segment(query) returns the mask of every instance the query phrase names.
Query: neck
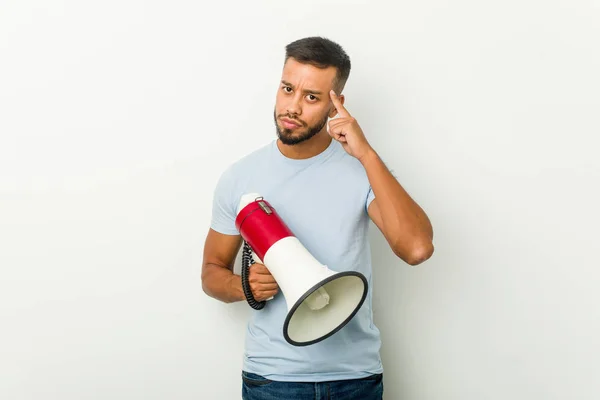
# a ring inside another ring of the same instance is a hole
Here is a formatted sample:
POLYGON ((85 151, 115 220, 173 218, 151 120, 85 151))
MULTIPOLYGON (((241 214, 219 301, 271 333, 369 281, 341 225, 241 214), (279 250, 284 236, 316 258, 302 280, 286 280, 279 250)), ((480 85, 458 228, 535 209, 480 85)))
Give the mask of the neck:
POLYGON ((288 158, 297 159, 305 159, 313 157, 325 151, 333 139, 330 136, 325 129, 308 140, 294 145, 287 145, 282 143, 280 139, 277 140, 277 145, 281 153, 288 158))

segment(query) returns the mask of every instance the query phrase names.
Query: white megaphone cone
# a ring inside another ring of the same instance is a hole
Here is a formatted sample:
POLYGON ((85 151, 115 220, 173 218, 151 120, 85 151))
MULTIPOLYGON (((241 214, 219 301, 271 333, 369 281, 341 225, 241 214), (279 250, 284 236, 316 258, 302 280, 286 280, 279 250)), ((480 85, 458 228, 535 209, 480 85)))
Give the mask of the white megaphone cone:
POLYGON ((366 298, 368 287, 367 280, 361 273, 354 271, 335 272, 329 269, 310 254, 280 218, 273 207, 257 193, 250 193, 243 196, 240 202, 235 223, 243 238, 249 245, 256 256, 267 268, 273 276, 285 297, 288 311, 283 328, 283 335, 288 343, 298 346, 314 344, 332 335, 344 327, 358 311, 366 298))

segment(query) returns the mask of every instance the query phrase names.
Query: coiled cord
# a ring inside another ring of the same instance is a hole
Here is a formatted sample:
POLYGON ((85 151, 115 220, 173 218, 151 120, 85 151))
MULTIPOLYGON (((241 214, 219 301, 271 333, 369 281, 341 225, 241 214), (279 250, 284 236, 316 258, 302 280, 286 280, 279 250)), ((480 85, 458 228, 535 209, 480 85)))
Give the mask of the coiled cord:
POLYGON ((256 263, 252 257, 252 250, 249 244, 245 240, 243 246, 242 257, 241 278, 243 291, 245 295, 246 299, 248 303, 253 309, 258 310, 263 309, 267 301, 262 301, 260 302, 255 299, 252 293, 249 282, 249 271, 250 265, 256 263))

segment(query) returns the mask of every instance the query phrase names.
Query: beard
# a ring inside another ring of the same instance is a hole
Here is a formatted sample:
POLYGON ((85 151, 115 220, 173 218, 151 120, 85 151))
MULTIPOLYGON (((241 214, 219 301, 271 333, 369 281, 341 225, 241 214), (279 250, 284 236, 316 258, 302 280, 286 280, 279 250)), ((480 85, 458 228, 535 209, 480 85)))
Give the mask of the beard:
POLYGON ((323 118, 314 125, 310 126, 303 121, 293 117, 288 114, 282 114, 278 116, 274 110, 274 121, 278 137, 284 145, 295 145, 301 143, 310 139, 322 130, 327 122, 328 118, 328 114, 325 114, 323 118), (278 123, 278 119, 282 117, 288 118, 302 125, 300 128, 294 129, 281 128, 278 123))

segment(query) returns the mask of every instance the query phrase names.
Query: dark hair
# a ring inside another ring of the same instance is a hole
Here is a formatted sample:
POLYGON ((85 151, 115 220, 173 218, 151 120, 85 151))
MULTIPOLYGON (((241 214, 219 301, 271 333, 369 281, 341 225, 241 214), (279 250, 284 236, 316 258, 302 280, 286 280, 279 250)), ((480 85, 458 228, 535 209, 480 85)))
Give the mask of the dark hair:
POLYGON ((299 62, 313 65, 319 68, 326 68, 332 66, 337 69, 336 77, 334 82, 334 86, 339 93, 344 86, 349 76, 351 65, 350 59, 342 47, 338 44, 326 38, 320 37, 308 37, 294 41, 286 46, 286 53, 285 62, 292 58, 299 62))

